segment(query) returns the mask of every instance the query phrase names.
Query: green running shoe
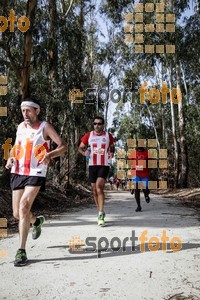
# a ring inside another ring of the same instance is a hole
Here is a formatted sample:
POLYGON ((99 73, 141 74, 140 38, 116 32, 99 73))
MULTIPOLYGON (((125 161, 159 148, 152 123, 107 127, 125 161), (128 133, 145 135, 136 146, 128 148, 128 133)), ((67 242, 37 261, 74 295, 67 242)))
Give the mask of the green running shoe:
MULTIPOLYGON (((105 219, 106 213, 104 211, 100 214, 102 214, 105 219)), ((100 215, 98 212, 98 219, 100 215)))
POLYGON ((39 238, 39 237, 41 234, 41 227, 45 220, 44 216, 39 216, 35 219, 39 219, 40 220, 40 224, 38 226, 34 226, 33 224, 32 239, 36 240, 35 239, 39 238))
POLYGON ((15 257, 14 266, 18 267, 19 266, 25 266, 27 263, 27 259, 26 252, 22 251, 23 250, 18 250, 16 255, 15 257))
POLYGON ((104 215, 102 213, 98 218, 98 225, 103 226, 105 225, 104 215))

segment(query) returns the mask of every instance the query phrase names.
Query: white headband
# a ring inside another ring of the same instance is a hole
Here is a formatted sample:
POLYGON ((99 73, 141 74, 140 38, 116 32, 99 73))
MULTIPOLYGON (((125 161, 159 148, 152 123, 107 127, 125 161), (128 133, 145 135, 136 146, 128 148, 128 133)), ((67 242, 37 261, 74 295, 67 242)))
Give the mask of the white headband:
POLYGON ((40 108, 40 107, 37 103, 29 101, 24 101, 21 103, 21 107, 26 106, 28 106, 36 108, 40 108))

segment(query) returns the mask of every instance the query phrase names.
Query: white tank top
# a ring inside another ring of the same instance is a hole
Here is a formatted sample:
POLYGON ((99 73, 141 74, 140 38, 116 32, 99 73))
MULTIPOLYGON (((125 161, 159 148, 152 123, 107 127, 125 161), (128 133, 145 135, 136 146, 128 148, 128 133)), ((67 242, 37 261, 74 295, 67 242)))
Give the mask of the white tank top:
POLYGON ((12 168, 11 169, 11 173, 22 175, 33 176, 45 177, 47 170, 47 165, 40 163, 41 157, 46 153, 44 152, 49 152, 50 146, 50 141, 44 139, 43 134, 43 130, 46 123, 44 120, 37 129, 27 128, 24 122, 20 123, 17 130, 16 139, 13 154, 16 160, 12 168))
POLYGON ((103 166, 108 166, 108 150, 110 141, 108 132, 105 132, 101 135, 94 135, 93 130, 90 134, 88 141, 88 145, 92 146, 91 147, 91 150, 89 162, 89 166, 94 166, 98 165, 103 166))

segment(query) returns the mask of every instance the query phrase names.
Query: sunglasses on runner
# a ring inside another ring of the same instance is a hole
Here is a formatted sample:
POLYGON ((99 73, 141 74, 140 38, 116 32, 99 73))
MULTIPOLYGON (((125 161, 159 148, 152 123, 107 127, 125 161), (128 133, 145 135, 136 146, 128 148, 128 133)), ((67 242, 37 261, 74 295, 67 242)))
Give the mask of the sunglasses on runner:
POLYGON ((93 124, 95 125, 99 125, 99 126, 104 124, 102 123, 98 123, 94 122, 93 124))

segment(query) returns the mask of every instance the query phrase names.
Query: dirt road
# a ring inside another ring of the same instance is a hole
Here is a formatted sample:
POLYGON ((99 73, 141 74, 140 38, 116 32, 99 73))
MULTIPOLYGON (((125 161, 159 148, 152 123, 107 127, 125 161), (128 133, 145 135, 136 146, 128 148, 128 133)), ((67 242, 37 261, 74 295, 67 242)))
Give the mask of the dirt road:
POLYGON ((47 219, 42 229, 42 234, 39 239, 35 241, 31 239, 31 229, 28 237, 27 252, 29 262, 27 266, 19 268, 12 266, 18 245, 18 235, 13 235, 0 241, 0 248, 8 252, 8 258, 0 257, 0 280, 1 284, 0 299, 16 300, 20 299, 35 300, 68 299, 72 300, 109 299, 143 300, 180 299, 177 295, 192 298, 183 299, 200 299, 200 274, 199 270, 200 256, 200 232, 198 216, 194 210, 184 207, 175 199, 163 199, 159 196, 151 196, 151 203, 147 205, 142 197, 142 204, 143 212, 135 213, 136 204, 129 192, 108 192, 105 209, 107 226, 103 227, 97 226, 96 210, 95 206, 70 213, 65 213, 53 220, 47 219), (165 245, 165 234, 169 239, 165 245), (142 238, 146 244, 142 246, 142 238))

